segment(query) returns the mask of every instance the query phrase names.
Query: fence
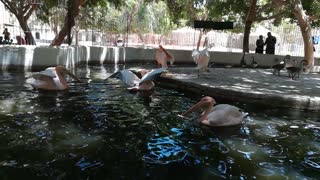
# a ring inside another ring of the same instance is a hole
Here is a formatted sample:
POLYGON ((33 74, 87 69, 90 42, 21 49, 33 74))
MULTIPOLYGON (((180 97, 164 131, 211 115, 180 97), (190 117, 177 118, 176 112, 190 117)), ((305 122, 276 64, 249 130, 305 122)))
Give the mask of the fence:
MULTIPOLYGON (((150 46, 157 47, 160 43, 170 48, 181 49, 195 49, 200 32, 192 28, 183 28, 178 30, 175 30, 165 35, 161 35, 149 33, 145 34, 118 34, 110 33, 99 30, 81 30, 77 32, 78 36, 73 35, 73 45, 76 41, 75 38, 78 37, 78 45, 109 46, 115 45, 117 40, 123 40, 126 46, 150 46)), ((282 27, 278 28, 274 28, 270 31, 276 36, 277 40, 275 54, 282 55, 289 54, 293 56, 304 56, 304 44, 300 29, 296 27, 285 28, 282 27)), ((242 52, 243 33, 235 33, 224 31, 209 31, 207 35, 209 42, 214 44, 214 47, 210 50, 226 52, 242 52)), ((39 28, 34 26, 30 29, 36 38, 36 42, 41 45, 49 44, 54 37, 54 35, 51 30, 46 27, 39 28)), ((255 33, 251 33, 249 40, 249 49, 252 54, 255 50, 255 43, 260 34, 255 33)), ((15 41, 15 35, 24 37, 23 31, 17 26, 12 26, 8 28, 12 33, 12 37, 15 41)), ((320 57, 320 44, 314 44, 315 52, 314 56, 318 58, 320 57)), ((312 29, 312 35, 319 37, 320 35, 320 29, 312 29)), ((76 34, 75 30, 71 33, 76 34)), ((266 38, 266 33, 263 34, 266 38)))
MULTIPOLYGON (((182 28, 182 29, 173 31, 169 33, 165 36, 160 36, 156 34, 147 34, 143 36, 143 40, 136 35, 130 35, 128 41, 130 45, 143 45, 156 46, 161 43, 170 47, 175 48, 187 49, 191 49, 195 48, 198 40, 199 35, 199 31, 197 31, 192 28, 182 28)), ((276 49, 275 53, 279 55, 285 55, 289 54, 293 56, 304 56, 304 44, 300 29, 297 26, 296 28, 292 27, 288 28, 278 27, 271 30, 272 33, 277 39, 276 49)), ((222 31, 209 31, 207 35, 209 42, 214 44, 214 46, 211 50, 217 51, 238 52, 242 52, 243 42, 243 33, 234 33, 222 31)), ((255 44, 258 37, 261 34, 252 33, 251 32, 249 40, 249 51, 254 54, 256 45, 255 44)), ((315 57, 320 57, 320 45, 315 43, 315 57)), ((320 29, 313 29, 312 32, 313 36, 320 37, 320 29)), ((262 35, 266 38, 267 31, 262 35)))

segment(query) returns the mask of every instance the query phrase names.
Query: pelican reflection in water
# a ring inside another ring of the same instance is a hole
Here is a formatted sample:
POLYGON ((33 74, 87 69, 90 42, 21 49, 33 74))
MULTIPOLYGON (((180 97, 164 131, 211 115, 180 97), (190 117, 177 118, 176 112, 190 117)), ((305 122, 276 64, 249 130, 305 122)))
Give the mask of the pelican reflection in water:
POLYGON ((35 89, 46 90, 50 90, 55 91, 60 90, 64 90, 68 89, 68 83, 65 77, 65 75, 67 75, 74 79, 78 82, 82 82, 77 77, 61 65, 59 65, 55 67, 50 67, 33 75, 32 77, 28 78, 26 82, 32 85, 35 89))

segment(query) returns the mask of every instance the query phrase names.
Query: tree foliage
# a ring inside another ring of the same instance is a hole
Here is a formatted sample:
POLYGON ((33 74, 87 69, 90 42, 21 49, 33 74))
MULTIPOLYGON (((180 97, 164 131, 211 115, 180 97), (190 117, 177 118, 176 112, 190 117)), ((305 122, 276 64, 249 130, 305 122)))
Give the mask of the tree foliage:
MULTIPOLYGON (((174 23, 172 23, 165 3, 161 1, 127 0, 128 1, 120 0, 111 0, 107 1, 101 0, 96 0, 94 1, 87 1, 82 5, 78 15, 75 19, 77 26, 83 29, 96 29, 118 34, 123 34, 128 31, 131 33, 144 33, 151 32, 163 34, 174 28, 174 23)), ((62 6, 55 0, 45 0, 46 6, 42 7, 37 16, 45 23, 51 24, 52 29, 62 29, 65 25, 65 19, 60 18, 67 15, 68 6, 62 6), (60 21, 57 23, 57 18, 60 21)), ((69 3, 75 0, 68 0, 69 3)))
POLYGON ((61 1, 53 0, 44 0, 45 7, 44 5, 39 12, 38 17, 44 22, 51 24, 55 23, 52 18, 55 14, 57 12, 57 8, 65 9, 64 19, 60 26, 60 31, 56 37, 53 41, 51 45, 60 45, 65 37, 70 34, 70 30, 76 23, 76 19, 80 16, 82 24, 89 25, 93 26, 93 19, 97 18, 93 18, 94 8, 97 7, 106 7, 108 3, 112 3, 116 6, 119 6, 125 1, 121 0, 106 0, 108 1, 102 0, 59 0, 61 1), (90 14, 87 12, 91 12, 90 14))
POLYGON ((28 25, 28 21, 30 17, 33 13, 39 6, 38 4, 32 4, 25 0, 0 0, 4 5, 6 9, 7 9, 13 14, 14 14, 18 21, 21 27, 25 34, 25 37, 28 43, 31 44, 35 44, 35 42, 32 34, 28 25))
POLYGON ((301 4, 302 13, 305 13, 305 22, 312 27, 316 27, 320 25, 320 10, 320 0, 314 0, 303 1, 299 0, 42 0, 42 6, 33 6, 28 4, 26 0, 0 0, 8 10, 15 14, 23 30, 26 32, 30 31, 27 21, 32 13, 36 11, 36 16, 44 22, 50 24, 52 28, 59 38, 58 46, 68 33, 67 31, 75 25, 85 29, 98 29, 117 34, 124 34, 127 32, 140 34, 151 32, 160 34, 164 34, 173 28, 186 25, 192 26, 194 20, 233 21, 236 26, 235 30, 242 30, 244 33, 244 42, 243 47, 246 52, 251 26, 267 19, 275 25, 279 25, 285 19, 290 19, 291 22, 300 25, 304 19, 298 19, 294 10, 297 4, 301 4))

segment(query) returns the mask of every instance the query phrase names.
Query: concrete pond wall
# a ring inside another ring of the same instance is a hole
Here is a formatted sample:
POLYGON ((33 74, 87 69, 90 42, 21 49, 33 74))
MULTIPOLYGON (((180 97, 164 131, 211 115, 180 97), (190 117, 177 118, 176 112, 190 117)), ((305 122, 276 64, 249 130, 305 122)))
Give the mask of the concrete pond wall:
MULTIPOLYGON (((9 46, 0 46, 0 66, 2 70, 19 70, 30 71, 36 69, 43 68, 60 64, 65 66, 68 68, 72 68, 81 63, 92 64, 104 64, 127 63, 155 63, 155 55, 156 49, 148 47, 143 48, 125 47, 101 47, 79 46, 44 47, 38 46, 15 46, 11 45, 9 46)), ((228 52, 220 52, 214 51, 214 46, 210 52, 210 63, 212 63, 224 66, 230 65, 233 66, 239 66, 243 55, 242 53, 228 52)), ((268 68, 277 63, 285 56, 278 55, 256 54, 246 54, 245 58, 244 58, 247 64, 251 63, 253 59, 259 64, 259 67, 268 68)), ((187 50, 167 49, 175 56, 175 64, 194 64, 191 54, 191 50, 187 50)), ((304 57, 290 57, 300 62, 304 57)), ((319 72, 318 66, 313 70, 319 72)), ((315 65, 319 64, 317 58, 315 65)))

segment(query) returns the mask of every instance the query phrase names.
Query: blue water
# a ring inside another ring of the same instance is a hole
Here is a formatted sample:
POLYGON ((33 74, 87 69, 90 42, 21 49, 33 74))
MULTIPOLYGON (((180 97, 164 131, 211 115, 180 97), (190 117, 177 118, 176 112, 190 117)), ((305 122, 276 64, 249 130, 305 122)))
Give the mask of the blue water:
MULTIPOLYGON (((200 97, 158 87, 150 97, 129 93, 124 84, 117 80, 104 80, 116 69, 107 66, 98 66, 80 67, 75 72, 85 83, 71 83, 68 91, 58 92, 46 92, 33 90, 24 80, 33 73, 9 72, 0 72, 0 179, 145 179, 307 179, 320 179, 320 125, 318 113, 313 113, 288 109, 265 109, 254 106, 237 102, 225 102, 221 99, 219 103, 231 103, 250 113, 242 125, 228 128, 210 128, 199 125, 196 113, 186 118, 178 116, 201 98, 200 97)), ((127 68, 139 66, 132 65, 127 68)))

